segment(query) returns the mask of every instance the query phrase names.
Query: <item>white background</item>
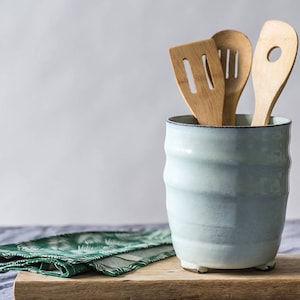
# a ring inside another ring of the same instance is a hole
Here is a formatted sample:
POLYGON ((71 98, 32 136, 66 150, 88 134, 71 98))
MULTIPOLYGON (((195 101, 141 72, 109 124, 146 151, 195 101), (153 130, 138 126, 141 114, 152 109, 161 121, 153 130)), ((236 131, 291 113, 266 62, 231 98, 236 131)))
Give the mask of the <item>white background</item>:
MULTIPOLYGON (((0 205, 1 209, 0 224, 61 224, 78 223, 111 224, 167 222, 164 185, 162 177, 165 159, 163 147, 165 130, 165 121, 169 116, 189 113, 176 85, 167 49, 174 45, 208 38, 216 32, 225 29, 235 29, 243 32, 250 38, 254 49, 262 24, 269 19, 277 19, 287 22, 300 32, 300 6, 297 0, 248 1, 236 0, 217 1, 191 0, 42 0, 0 1, 0 205)), ((298 183, 300 160, 300 130, 299 97, 300 59, 298 59, 290 78, 274 110, 274 114, 293 119, 291 148, 292 162, 287 218, 300 218, 300 187, 298 183)), ((253 86, 250 78, 239 103, 238 112, 252 113, 254 105, 253 86)))

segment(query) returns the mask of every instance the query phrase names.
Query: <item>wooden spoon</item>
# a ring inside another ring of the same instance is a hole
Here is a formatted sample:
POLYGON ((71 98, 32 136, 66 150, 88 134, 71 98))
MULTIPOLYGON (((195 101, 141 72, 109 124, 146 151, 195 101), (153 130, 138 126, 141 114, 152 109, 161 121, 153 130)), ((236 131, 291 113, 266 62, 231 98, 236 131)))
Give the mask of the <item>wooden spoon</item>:
POLYGON ((225 96, 223 112, 223 125, 235 125, 235 118, 237 105, 250 73, 252 60, 252 48, 251 43, 247 36, 238 31, 232 30, 225 30, 217 33, 212 37, 216 43, 219 53, 223 69, 223 73, 225 77, 225 96))
POLYGON ((176 46, 170 48, 169 52, 178 87, 186 103, 199 123, 203 125, 207 125, 222 126, 222 118, 224 98, 225 88, 225 84, 221 62, 219 58, 217 48, 213 39, 199 41, 176 46))
POLYGON ((296 58, 298 46, 298 37, 296 31, 288 24, 284 22, 275 20, 269 20, 263 26, 254 53, 252 68, 252 75, 255 97, 255 109, 251 126, 262 126, 268 124, 272 110, 286 83, 293 67, 296 58), (278 48, 281 50, 280 57, 273 62, 270 55, 273 50, 278 48))

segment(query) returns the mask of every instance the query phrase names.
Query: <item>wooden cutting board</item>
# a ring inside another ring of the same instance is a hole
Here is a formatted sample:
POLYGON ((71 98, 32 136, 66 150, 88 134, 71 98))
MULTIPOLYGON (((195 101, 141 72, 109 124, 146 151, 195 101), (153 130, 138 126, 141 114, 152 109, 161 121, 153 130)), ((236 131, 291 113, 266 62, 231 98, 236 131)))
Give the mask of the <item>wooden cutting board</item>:
POLYGON ((173 257, 152 264, 130 273, 117 277, 110 277, 93 273, 82 275, 67 279, 47 276, 26 272, 20 272, 16 279, 14 289, 16 300, 52 299, 59 300, 89 299, 132 300, 154 299, 158 300, 187 299, 192 300, 214 299, 273 299, 300 299, 300 255, 287 255, 281 254, 277 256, 275 269, 268 272, 259 271, 254 269, 240 270, 210 270, 205 274, 194 273, 182 269, 177 258, 173 257))

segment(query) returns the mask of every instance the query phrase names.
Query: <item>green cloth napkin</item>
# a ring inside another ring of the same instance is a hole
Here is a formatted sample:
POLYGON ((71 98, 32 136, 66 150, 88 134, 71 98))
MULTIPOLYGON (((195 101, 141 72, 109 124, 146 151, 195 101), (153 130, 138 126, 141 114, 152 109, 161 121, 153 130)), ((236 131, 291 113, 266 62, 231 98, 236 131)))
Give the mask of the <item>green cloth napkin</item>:
POLYGON ((15 244, 0 245, 0 272, 5 272, 11 270, 23 270, 59 277, 71 277, 75 275, 91 271, 97 271, 106 275, 115 276, 134 270, 153 262, 175 255, 171 241, 171 235, 169 229, 162 229, 160 230, 142 231, 122 232, 86 232, 65 234, 23 242, 15 244))

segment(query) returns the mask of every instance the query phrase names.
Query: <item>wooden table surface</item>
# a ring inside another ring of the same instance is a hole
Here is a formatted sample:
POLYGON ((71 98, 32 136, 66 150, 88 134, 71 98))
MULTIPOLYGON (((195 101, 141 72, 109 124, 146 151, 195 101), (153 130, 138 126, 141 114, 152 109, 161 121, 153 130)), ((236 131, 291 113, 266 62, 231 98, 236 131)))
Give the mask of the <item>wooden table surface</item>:
POLYGON ((138 300, 147 299, 167 300, 178 299, 214 299, 273 299, 300 299, 300 254, 278 254, 276 261, 276 267, 272 271, 264 272, 253 269, 237 270, 210 270, 205 274, 194 273, 182 269, 177 258, 173 257, 154 263, 128 274, 116 277, 110 277, 93 273, 76 276, 72 278, 58 278, 26 272, 20 272, 16 279, 14 288, 16 300, 53 299, 59 300, 78 299, 109 299, 113 300, 124 299, 138 300))

